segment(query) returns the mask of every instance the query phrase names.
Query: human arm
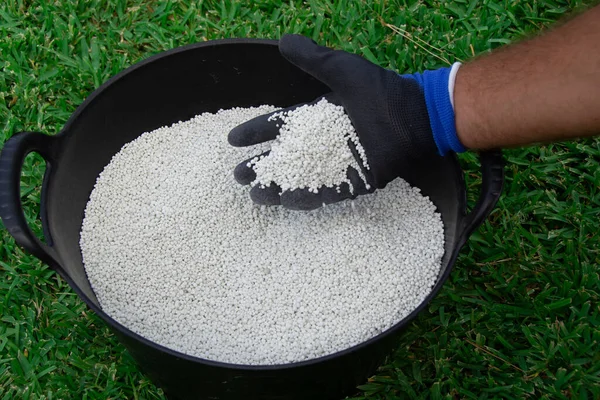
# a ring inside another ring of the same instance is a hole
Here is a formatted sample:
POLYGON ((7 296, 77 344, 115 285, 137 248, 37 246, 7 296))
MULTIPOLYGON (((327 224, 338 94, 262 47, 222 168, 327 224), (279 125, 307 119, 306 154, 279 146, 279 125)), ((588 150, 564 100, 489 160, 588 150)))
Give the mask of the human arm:
POLYGON ((542 142, 560 141, 600 134, 600 5, 545 33, 532 39, 504 47, 488 55, 474 60, 462 66, 457 73, 454 90, 454 104, 457 133, 462 144, 470 149, 482 149, 513 147, 542 142))

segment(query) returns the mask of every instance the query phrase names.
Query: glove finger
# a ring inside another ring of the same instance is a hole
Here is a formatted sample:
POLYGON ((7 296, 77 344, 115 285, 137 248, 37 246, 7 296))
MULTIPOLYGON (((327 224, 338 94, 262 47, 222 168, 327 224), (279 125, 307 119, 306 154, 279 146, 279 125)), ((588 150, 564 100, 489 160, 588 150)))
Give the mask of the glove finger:
POLYGON ((250 191, 250 197, 253 202, 259 205, 264 205, 269 206, 280 205, 280 196, 281 190, 279 186, 273 183, 268 187, 266 186, 262 188, 258 185, 254 186, 250 191))
POLYGON ((328 93, 308 103, 302 103, 267 114, 256 117, 239 125, 230 131, 228 135, 228 141, 232 146, 239 147, 251 146, 275 139, 276 138, 283 123, 281 119, 277 117, 271 117, 275 114, 293 110, 306 104, 313 105, 325 97, 331 104, 341 105, 341 101, 338 96, 333 93, 328 93))
POLYGON ((314 210, 326 204, 331 204, 350 199, 355 199, 357 196, 372 193, 375 189, 371 186, 368 190, 365 183, 359 174, 357 170, 352 167, 348 167, 347 175, 352 185, 352 193, 347 182, 340 184, 339 188, 331 187, 321 187, 317 193, 310 192, 308 189, 297 189, 281 193, 280 198, 281 205, 292 210, 314 210))
POLYGON ((274 112, 256 117, 237 126, 230 131, 228 135, 228 142, 233 146, 238 147, 242 147, 254 145, 275 139, 279 132, 282 122, 279 118, 275 118, 269 121, 269 119, 274 114, 286 110, 279 110, 274 112))
POLYGON ((355 196, 373 193, 375 189, 372 185, 369 185, 369 188, 367 188, 367 185, 356 169, 352 167, 348 167, 347 175, 352 184, 353 188, 353 192, 355 196))
POLYGON ((235 167, 234 172, 234 178, 239 184, 244 185, 248 185, 256 179, 256 174, 253 168, 248 165, 252 160, 258 157, 263 157, 268 155, 271 151, 267 151, 259 155, 252 157, 240 163, 235 167))
POLYGON ((290 191, 286 191, 281 194, 280 199, 281 205, 288 209, 308 211, 316 209, 321 207, 325 204, 330 204, 339 202, 348 199, 356 198, 356 196, 350 193, 349 187, 347 183, 343 183, 340 187, 339 192, 336 188, 330 187, 323 187, 319 189, 318 193, 309 192, 308 189, 297 189, 290 191))
POLYGON ((308 189, 294 189, 294 190, 281 193, 280 200, 281 205, 288 209, 293 210, 308 211, 316 209, 323 205, 321 194, 309 192, 308 189))
POLYGON ((321 196, 322 204, 331 204, 350 199, 354 199, 356 196, 356 194, 351 194, 349 185, 345 182, 340 184, 339 188, 333 188, 325 187, 320 189, 319 193, 321 196))
POLYGON ((345 87, 344 80, 340 79, 340 73, 346 71, 350 68, 355 72, 356 62, 371 64, 360 56, 342 51, 338 51, 319 45, 309 38, 301 35, 293 34, 286 34, 279 40, 279 48, 280 52, 284 58, 301 69, 327 85, 334 91, 342 91, 345 87))

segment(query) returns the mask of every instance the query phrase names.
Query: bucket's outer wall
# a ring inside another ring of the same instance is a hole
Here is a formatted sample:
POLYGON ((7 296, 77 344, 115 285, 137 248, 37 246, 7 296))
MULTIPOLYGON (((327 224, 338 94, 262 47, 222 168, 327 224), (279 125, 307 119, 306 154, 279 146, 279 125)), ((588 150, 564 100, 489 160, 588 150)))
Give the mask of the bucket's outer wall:
POLYGON ((92 94, 75 112, 57 139, 61 141, 60 151, 49 176, 45 178, 44 194, 46 219, 44 223, 67 279, 81 297, 115 332, 145 372, 163 389, 170 399, 339 399, 354 392, 357 385, 363 383, 390 352, 400 331, 426 304, 446 280, 460 246, 459 239, 465 204, 465 190, 461 171, 455 156, 426 160, 406 173, 405 178, 431 198, 442 215, 445 227, 445 253, 439 280, 432 294, 413 314, 386 333, 352 349, 313 361, 282 367, 244 367, 211 362, 183 355, 152 343, 131 332, 101 311, 86 276, 79 246, 79 237, 85 206, 97 177, 104 167, 123 145, 143 133, 208 111, 265 104, 287 106, 311 100, 328 91, 327 87, 285 61, 272 41, 250 40, 227 40, 192 45, 161 54, 134 66, 112 79, 92 94))

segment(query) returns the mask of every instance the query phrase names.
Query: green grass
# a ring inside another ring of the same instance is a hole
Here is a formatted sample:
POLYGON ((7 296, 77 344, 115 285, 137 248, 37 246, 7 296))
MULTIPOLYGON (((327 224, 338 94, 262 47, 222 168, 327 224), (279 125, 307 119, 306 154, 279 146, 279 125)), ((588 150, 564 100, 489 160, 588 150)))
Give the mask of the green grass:
MULTIPOLYGON (((600 399, 600 240, 598 233, 600 210, 600 139, 507 151, 507 185, 499 205, 462 252, 452 276, 438 296, 404 334, 395 353, 373 378, 357 389, 356 399, 430 398, 435 399, 600 399)), ((55 134, 85 97, 105 80, 130 65, 160 51, 193 42, 226 37, 277 37, 286 32, 303 33, 327 45, 358 53, 383 66, 406 72, 441 67, 445 60, 465 59, 534 33, 573 10, 586 6, 586 1, 406 1, 330 1, 326 0, 250 2, 118 0, 3 0, 0 5, 0 144, 18 131, 29 130, 55 134), (401 35, 384 24, 400 28, 401 35)), ((162 393, 137 368, 133 360, 104 325, 54 272, 21 250, 2 227, 0 254, 0 399, 163 399, 162 393)), ((25 213, 39 235, 38 209, 40 181, 44 168, 40 156, 29 156, 23 169, 22 190, 25 213)), ((475 199, 479 182, 475 155, 464 155, 471 203, 475 199)))

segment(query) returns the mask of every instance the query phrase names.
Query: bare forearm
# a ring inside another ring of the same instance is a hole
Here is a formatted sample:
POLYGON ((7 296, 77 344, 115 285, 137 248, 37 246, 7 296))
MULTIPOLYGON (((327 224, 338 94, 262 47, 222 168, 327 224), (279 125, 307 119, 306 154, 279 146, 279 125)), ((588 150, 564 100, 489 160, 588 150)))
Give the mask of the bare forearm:
POLYGON ((540 142, 563 140, 600 134, 600 5, 566 23, 534 39, 512 45, 462 66, 457 74, 454 95, 456 126, 459 138, 467 148, 480 149, 517 146, 540 142))

